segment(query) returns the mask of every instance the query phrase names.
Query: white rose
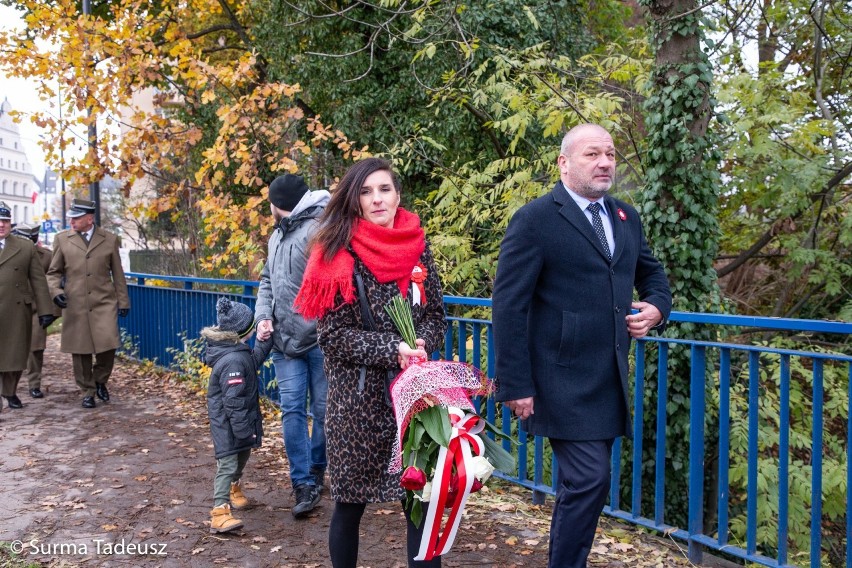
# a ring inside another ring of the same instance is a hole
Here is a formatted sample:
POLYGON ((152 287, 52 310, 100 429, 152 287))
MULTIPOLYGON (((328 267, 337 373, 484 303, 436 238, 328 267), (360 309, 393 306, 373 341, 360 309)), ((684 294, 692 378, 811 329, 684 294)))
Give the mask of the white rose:
POLYGON ((415 492, 414 494, 417 499, 423 502, 429 502, 431 497, 432 483, 427 481, 419 495, 415 492))
POLYGON ((495 469, 490 462, 483 456, 476 456, 472 458, 469 469, 480 482, 484 484, 489 479, 495 469))

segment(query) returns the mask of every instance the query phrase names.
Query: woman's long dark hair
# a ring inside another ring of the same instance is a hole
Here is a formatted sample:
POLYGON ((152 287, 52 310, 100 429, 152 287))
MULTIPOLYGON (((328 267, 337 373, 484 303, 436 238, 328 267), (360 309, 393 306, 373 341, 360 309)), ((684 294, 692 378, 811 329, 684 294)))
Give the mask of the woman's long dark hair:
POLYGON ((347 170, 333 193, 321 219, 321 225, 312 239, 312 244, 320 244, 323 248, 325 261, 330 262, 337 252, 349 245, 352 237, 352 232, 355 222, 361 217, 360 204, 360 191, 367 177, 377 171, 388 171, 392 178, 395 190, 400 193, 400 182, 389 161, 379 158, 371 157, 357 162, 347 170))

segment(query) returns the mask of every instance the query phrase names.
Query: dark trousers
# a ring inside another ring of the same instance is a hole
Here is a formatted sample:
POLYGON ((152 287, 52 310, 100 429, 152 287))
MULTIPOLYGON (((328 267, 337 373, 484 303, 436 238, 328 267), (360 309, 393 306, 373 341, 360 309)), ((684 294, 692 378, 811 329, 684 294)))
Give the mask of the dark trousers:
MULTIPOLYGON (((7 397, 15 395, 18 383, 23 371, 2 371, 0 374, 0 394, 7 397)), ((0 402, 0 406, 2 406, 2 402, 0 402)))
POLYGON ((72 354, 72 359, 73 367, 76 383, 83 393, 84 397, 95 396, 96 384, 106 384, 111 374, 114 364, 116 350, 108 350, 94 355, 94 366, 92 354, 72 354))
MULTIPOLYGON (((359 525, 366 507, 366 503, 351 503, 335 502, 329 528, 329 547, 331 564, 335 568, 354 568, 358 565, 357 561, 359 544, 359 525)), ((406 549, 407 553, 407 564, 409 568, 441 568, 441 557, 438 556, 429 561, 416 561, 412 560, 418 555, 425 522, 421 521, 420 527, 414 526, 403 499, 402 503, 406 518, 407 527, 406 531, 407 537, 406 549)))
POLYGON ((611 473, 611 450, 614 440, 586 441, 572 441, 549 439, 559 468, 558 487, 551 525, 548 567, 553 568, 586 568, 587 559, 592 546, 599 517, 605 504, 609 489, 611 473))

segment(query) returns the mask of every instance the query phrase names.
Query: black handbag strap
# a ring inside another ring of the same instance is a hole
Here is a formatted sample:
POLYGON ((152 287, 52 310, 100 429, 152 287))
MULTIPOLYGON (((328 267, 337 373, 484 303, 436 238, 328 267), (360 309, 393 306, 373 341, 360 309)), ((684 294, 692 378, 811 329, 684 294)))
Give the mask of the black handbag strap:
POLYGON ((356 271, 354 274, 355 277, 363 326, 365 331, 379 331, 369 307, 364 284, 363 279, 360 273, 356 271))
MULTIPOLYGON (((369 307, 362 275, 356 271, 354 273, 358 295, 363 327, 365 331, 379 331, 369 307)), ((388 370, 385 380, 384 391, 384 399, 386 404, 392 408, 392 403, 390 393, 390 384, 396 374, 394 370, 388 370)), ((366 377, 366 365, 361 365, 359 371, 358 392, 362 393, 365 387, 366 377)))

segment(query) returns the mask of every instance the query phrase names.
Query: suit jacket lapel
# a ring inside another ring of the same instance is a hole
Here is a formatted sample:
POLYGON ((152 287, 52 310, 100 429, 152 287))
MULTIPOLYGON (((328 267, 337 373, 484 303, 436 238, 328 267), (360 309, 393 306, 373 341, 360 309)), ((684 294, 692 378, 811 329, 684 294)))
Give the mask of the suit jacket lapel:
POLYGON ((626 237, 626 228, 621 217, 617 214, 621 210, 613 198, 607 195, 604 200, 606 204, 607 210, 611 224, 613 233, 614 244, 613 261, 619 258, 624 249, 624 245, 626 237))
MULTIPOLYGON (((606 253, 591 224, 585 214, 580 208, 569 194, 568 194, 561 181, 556 183, 552 193, 554 200, 560 207, 559 213, 567 220, 586 238, 605 260, 609 262, 606 253)), ((616 237, 616 250, 617 252, 618 240, 616 237)))

